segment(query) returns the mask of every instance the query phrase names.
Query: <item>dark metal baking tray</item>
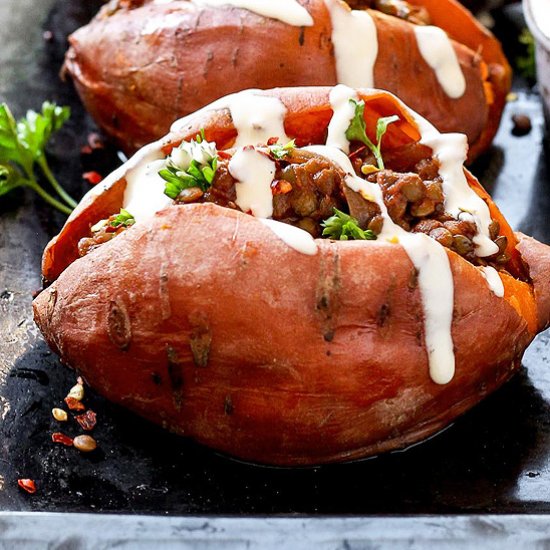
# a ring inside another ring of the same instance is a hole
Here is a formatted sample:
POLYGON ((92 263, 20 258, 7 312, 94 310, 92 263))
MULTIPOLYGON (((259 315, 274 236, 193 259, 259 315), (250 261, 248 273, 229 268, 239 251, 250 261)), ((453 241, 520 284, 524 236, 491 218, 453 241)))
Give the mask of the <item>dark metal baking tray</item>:
MULTIPOLYGON (((88 392, 88 403, 99 415, 95 433, 100 449, 88 456, 50 442, 51 433, 58 428, 50 413, 75 382, 75 374, 51 354, 32 323, 30 294, 40 286, 40 258, 43 247, 64 219, 24 189, 0 199, 0 511, 109 512, 137 514, 262 516, 274 514, 319 516, 334 515, 489 514, 550 513, 550 372, 548 368, 550 332, 542 333, 525 353, 523 368, 510 382, 438 436, 413 448, 360 462, 306 469, 275 469, 240 463, 166 432, 88 392), (18 477, 35 478, 39 490, 32 496, 17 488, 18 477)), ((119 161, 110 147, 81 157, 80 150, 94 127, 81 106, 70 83, 63 83, 58 76, 68 32, 90 17, 101 3, 97 0, 17 0, 0 0, 0 99, 8 102, 18 116, 48 99, 72 106, 73 116, 50 147, 53 170, 73 195, 80 196, 89 188, 80 175, 91 168, 105 173, 119 161)), ((519 90, 517 101, 509 103, 493 149, 473 167, 515 227, 550 243, 550 180, 543 148, 543 119, 538 95, 519 90), (511 135, 512 113, 528 114, 534 126, 530 134, 521 138, 511 135)), ((4 528, 20 520, 4 516, 4 528)))

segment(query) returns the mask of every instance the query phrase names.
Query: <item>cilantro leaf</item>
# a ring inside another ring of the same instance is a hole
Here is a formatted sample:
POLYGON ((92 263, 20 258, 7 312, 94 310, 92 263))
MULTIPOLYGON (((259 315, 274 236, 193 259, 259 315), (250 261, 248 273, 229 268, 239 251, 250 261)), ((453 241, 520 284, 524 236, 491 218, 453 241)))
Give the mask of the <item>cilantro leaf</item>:
POLYGON ((373 231, 369 230, 364 230, 360 228, 356 219, 349 215, 335 208, 334 209, 334 215, 321 223, 324 228, 322 235, 335 240, 376 240, 377 238, 373 231))
POLYGON ((378 168, 384 170, 384 164, 381 152, 381 141, 390 123, 396 122, 399 118, 396 114, 388 117, 382 117, 377 120, 376 137, 377 141, 376 145, 370 140, 366 133, 366 124, 364 118, 365 102, 362 100, 358 101, 351 99, 349 101, 355 105, 355 109, 354 116, 345 134, 348 141, 358 141, 366 145, 372 152, 377 162, 378 168))

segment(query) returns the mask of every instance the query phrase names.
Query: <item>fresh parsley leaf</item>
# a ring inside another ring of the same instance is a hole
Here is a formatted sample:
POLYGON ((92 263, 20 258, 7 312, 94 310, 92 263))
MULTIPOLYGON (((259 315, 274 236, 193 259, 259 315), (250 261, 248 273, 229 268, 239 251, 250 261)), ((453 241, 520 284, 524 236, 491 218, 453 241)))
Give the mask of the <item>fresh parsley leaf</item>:
POLYGON ((49 102, 45 102, 40 113, 28 111, 26 116, 17 122, 6 103, 0 105, 0 195, 6 193, 19 186, 28 186, 38 193, 48 203, 64 213, 69 214, 76 203, 59 184, 49 168, 46 157, 45 148, 52 134, 61 128, 70 115, 70 110, 66 107, 61 107, 49 102), (44 189, 38 182, 35 173, 35 164, 39 167, 46 178, 64 202, 58 200, 44 189))
POLYGON ((370 140, 366 133, 366 126, 364 118, 365 102, 362 100, 358 101, 351 99, 349 101, 355 105, 355 109, 354 116, 345 134, 348 141, 359 141, 366 145, 372 152, 377 162, 378 168, 384 170, 384 164, 381 152, 381 145, 382 139, 387 130, 388 125, 400 119, 397 115, 379 118, 377 122, 376 133, 376 137, 377 141, 376 145, 370 140))
POLYGON ((20 175, 15 169, 10 166, 0 165, 0 196, 6 194, 16 188, 22 186, 26 185, 26 181, 20 177, 20 175))
POLYGON ((364 230, 360 228, 356 219, 349 215, 335 208, 334 209, 334 215, 321 223, 324 228, 322 235, 335 240, 376 240, 376 235, 370 230, 364 230))
POLYGON ((269 151, 272 156, 277 160, 282 160, 289 155, 291 151, 295 148, 295 140, 293 139, 286 144, 282 145, 277 143, 269 147, 269 151))
POLYGON ((32 157, 35 161, 39 161, 45 153, 45 147, 51 136, 55 132, 60 129, 70 116, 70 107, 61 107, 47 101, 43 103, 41 114, 31 110, 27 112, 26 117, 20 120, 17 124, 17 132, 19 141, 32 157))
POLYGON ((121 208, 120 213, 111 221, 109 225, 116 228, 123 226, 128 227, 135 224, 135 218, 131 213, 126 210, 121 208))

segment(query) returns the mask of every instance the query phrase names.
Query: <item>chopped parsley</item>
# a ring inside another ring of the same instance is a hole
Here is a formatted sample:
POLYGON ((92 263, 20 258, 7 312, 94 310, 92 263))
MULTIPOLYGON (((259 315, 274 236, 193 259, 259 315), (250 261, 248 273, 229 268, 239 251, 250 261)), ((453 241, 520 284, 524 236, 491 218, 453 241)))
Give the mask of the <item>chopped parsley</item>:
POLYGON ((182 190, 194 187, 198 187, 204 192, 210 187, 214 179, 217 168, 217 151, 214 143, 206 142, 203 130, 200 135, 188 142, 183 142, 177 147, 173 149, 170 155, 166 160, 166 166, 159 171, 159 175, 166 181, 164 193, 172 199, 176 199, 182 190))
POLYGON ((322 235, 335 240, 376 240, 376 236, 372 230, 364 230, 360 228, 356 219, 349 215, 335 208, 334 209, 334 215, 321 223, 324 228, 322 235))
POLYGON ((293 139, 286 144, 282 145, 277 143, 269 147, 269 151, 272 156, 277 160, 282 160, 289 155, 291 151, 295 148, 295 140, 293 139))
POLYGON ((376 132, 376 145, 369 139, 366 133, 366 126, 364 116, 365 103, 363 100, 357 101, 351 98, 350 100, 355 106, 355 113, 345 134, 348 141, 358 141, 366 145, 372 152, 376 160, 379 169, 384 170, 384 164, 381 152, 381 144, 382 138, 386 132, 389 125, 400 118, 396 115, 378 118, 376 132))

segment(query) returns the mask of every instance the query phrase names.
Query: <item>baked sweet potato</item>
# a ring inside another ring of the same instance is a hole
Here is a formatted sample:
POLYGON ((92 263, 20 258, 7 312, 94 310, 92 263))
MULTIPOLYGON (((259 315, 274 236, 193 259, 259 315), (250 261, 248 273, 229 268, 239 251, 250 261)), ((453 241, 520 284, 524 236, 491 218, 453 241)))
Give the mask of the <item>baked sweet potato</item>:
POLYGON ((52 348, 104 396, 169 429, 242 459, 278 465, 299 465, 348 460, 406 446, 440 430, 510 378, 519 367, 525 347, 550 321, 550 247, 513 232, 481 185, 461 166, 466 154, 465 140, 440 134, 388 92, 356 91, 341 87, 250 91, 225 99, 179 121, 166 138, 147 147, 86 196, 44 253, 43 274, 52 284, 34 300, 35 320, 52 348), (164 206, 151 204, 162 189, 152 177, 182 152, 200 145, 205 148, 216 142, 218 167, 201 196, 196 187, 186 187, 164 206), (267 221, 239 208, 248 165, 236 157, 250 154, 254 182, 263 179, 255 162, 273 167, 269 187, 274 219, 267 221), (334 221, 317 222, 326 203, 349 211, 339 238, 311 238, 318 225, 334 231, 334 221), (112 219, 123 208, 134 206, 138 185, 150 210, 125 227, 112 219), (247 145, 243 137, 253 130, 269 135, 280 121, 279 135, 247 145), (364 146, 348 132, 363 122, 373 147, 364 146), (249 107, 249 117, 234 126, 236 103, 249 107), (465 185, 457 215, 450 212, 458 185, 465 185), (372 154, 379 136, 384 170, 372 154), (113 236, 104 242, 97 221, 113 236), (490 229, 480 222, 485 207, 490 229), (421 210, 433 199, 432 211, 421 210))
POLYGON ((292 0, 280 4, 280 14, 285 15, 289 4, 298 2, 311 18, 312 24, 292 24, 242 8, 181 0, 162 2, 146 0, 112 0, 92 22, 71 35, 65 65, 86 107, 101 127, 127 151, 133 151, 166 133, 172 121, 222 96, 242 89, 344 84, 357 87, 375 87, 389 90, 433 123, 440 131, 466 133, 470 144, 470 161, 489 146, 497 129, 511 81, 511 71, 497 40, 475 20, 469 12, 455 0, 349 0, 354 12, 341 0, 292 0), (442 74, 431 68, 421 51, 416 33, 426 28, 421 23, 432 23, 445 31, 451 39, 452 47, 436 34, 425 38, 425 47, 442 74), (466 88, 451 97, 444 87, 462 74, 466 88), (354 26, 359 12, 371 16, 372 29, 363 21, 354 26), (375 67, 368 68, 370 55, 375 67))

